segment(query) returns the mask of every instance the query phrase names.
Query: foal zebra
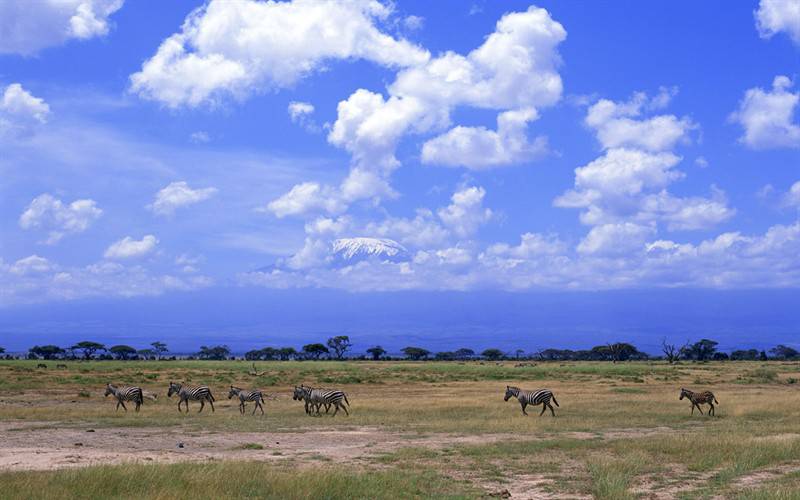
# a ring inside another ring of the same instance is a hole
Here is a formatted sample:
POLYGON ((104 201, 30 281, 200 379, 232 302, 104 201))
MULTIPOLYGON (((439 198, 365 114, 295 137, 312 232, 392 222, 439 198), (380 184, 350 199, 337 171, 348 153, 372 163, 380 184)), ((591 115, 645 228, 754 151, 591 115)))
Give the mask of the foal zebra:
POLYGON ((340 390, 316 389, 302 385, 298 387, 295 386, 293 400, 305 400, 305 405, 306 413, 311 414, 309 405, 313 405, 316 409, 316 413, 320 414, 320 407, 325 404, 327 413, 330 406, 335 406, 334 417, 341 407, 349 417, 349 412, 344 403, 349 407, 349 402, 345 393, 340 390))
POLYGON ((257 390, 251 391, 241 389, 231 385, 228 397, 230 399, 237 396, 240 402, 239 406, 242 416, 245 412, 245 405, 247 401, 252 401, 256 403, 252 414, 255 415, 256 409, 260 409, 263 416, 265 412, 262 405, 264 399, 261 391, 257 390))
POLYGON ((109 383, 108 382, 104 396, 114 395, 117 400, 116 411, 118 411, 120 404, 126 412, 127 409, 123 401, 133 401, 135 404, 135 411, 139 413, 140 407, 143 403, 143 392, 141 388, 137 387, 117 387, 109 383))
POLYGON ((692 415, 696 406, 702 415, 703 413, 699 405, 702 404, 707 404, 711 407, 708 411, 708 415, 715 415, 715 408, 713 403, 719 404, 714 395, 711 391, 695 392, 682 388, 681 389, 679 400, 683 400, 685 396, 692 404, 691 411, 692 415))
POLYGON ((554 417, 555 415, 554 408, 550 403, 551 399, 556 406, 560 406, 552 392, 546 389, 534 391, 525 391, 517 387, 507 386, 504 398, 504 401, 508 401, 512 397, 516 397, 521 405, 523 414, 528 415, 526 411, 526 406, 530 405, 534 406, 542 404, 542 410, 539 416, 542 416, 548 407, 554 417))
POLYGON ((184 386, 181 384, 170 382, 168 393, 168 398, 175 394, 179 395, 178 408, 179 412, 181 412, 181 404, 185 402, 187 414, 189 410, 188 402, 191 400, 200 401, 201 406, 198 413, 202 412, 206 401, 210 404, 213 412, 214 412, 214 407, 213 403, 215 399, 211 393, 209 387, 203 385, 199 386, 184 386))

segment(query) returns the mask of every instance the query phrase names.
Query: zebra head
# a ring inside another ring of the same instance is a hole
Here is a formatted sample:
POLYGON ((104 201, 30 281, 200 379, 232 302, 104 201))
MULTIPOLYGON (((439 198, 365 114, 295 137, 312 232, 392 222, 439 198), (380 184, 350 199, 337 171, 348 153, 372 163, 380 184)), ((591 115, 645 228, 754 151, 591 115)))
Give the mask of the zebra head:
POLYGON ((504 401, 508 401, 511 397, 517 397, 519 393, 519 389, 515 387, 509 386, 507 386, 504 398, 504 401))
POLYGON ((309 391, 309 388, 304 387, 301 383, 301 386, 294 386, 293 400, 301 400, 305 399, 306 396, 309 391))
POLYGON ((109 395, 114 394, 114 393, 116 389, 114 386, 109 383, 107 383, 107 386, 105 392, 104 397, 107 397, 109 395))
POLYGON ((174 394, 178 394, 180 391, 182 386, 179 384, 172 382, 171 381, 169 386, 168 393, 168 397, 170 397, 174 394))
POLYGON ((230 399, 234 397, 238 396, 241 391, 241 389, 233 386, 231 384, 228 398, 230 399))
POLYGON ((681 400, 685 397, 689 398, 690 394, 690 391, 686 390, 685 388, 681 388, 681 390, 679 400, 681 400))

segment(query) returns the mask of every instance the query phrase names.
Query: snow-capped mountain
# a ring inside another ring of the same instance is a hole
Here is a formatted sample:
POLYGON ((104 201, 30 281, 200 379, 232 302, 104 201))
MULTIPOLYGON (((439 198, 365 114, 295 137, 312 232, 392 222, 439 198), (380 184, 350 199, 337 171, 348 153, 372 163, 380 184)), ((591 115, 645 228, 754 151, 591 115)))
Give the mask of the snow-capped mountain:
POLYGON ((332 245, 332 253, 335 260, 342 262, 351 263, 366 259, 373 258, 395 262, 405 261, 409 259, 409 252, 401 245, 395 241, 390 239, 362 237, 357 237, 353 238, 344 238, 335 240, 332 245))

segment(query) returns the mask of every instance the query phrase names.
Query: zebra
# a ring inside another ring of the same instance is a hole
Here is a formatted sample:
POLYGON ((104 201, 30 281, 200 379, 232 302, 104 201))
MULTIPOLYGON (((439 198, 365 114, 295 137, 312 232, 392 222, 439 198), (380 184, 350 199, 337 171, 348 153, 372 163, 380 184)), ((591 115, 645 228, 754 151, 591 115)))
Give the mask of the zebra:
POLYGON ((295 388, 293 399, 297 400, 304 399, 306 406, 306 413, 310 413, 309 403, 316 407, 316 414, 320 414, 319 410, 322 405, 326 405, 326 414, 330 406, 335 406, 334 417, 341 407, 349 417, 349 412, 344 403, 349 407, 349 402, 345 393, 340 390, 332 390, 308 387, 302 385, 295 388))
POLYGON ((43 363, 39 363, 38 365, 37 363, 37 369, 41 368, 46 369, 47 369, 47 365, 43 363))
POLYGON ((128 411, 123 401, 131 401, 135 402, 135 411, 139 413, 140 407, 143 403, 143 390, 139 387, 117 387, 109 383, 108 382, 104 396, 114 395, 117 400, 116 410, 117 412, 121 405, 125 411, 128 411))
POLYGON ((199 386, 184 386, 181 384, 170 382, 168 393, 168 398, 175 394, 179 396, 178 407, 179 412, 181 412, 181 404, 185 402, 186 410, 187 414, 189 412, 188 405, 189 400, 193 400, 200 401, 201 406, 198 413, 202 412, 206 401, 210 404, 213 412, 215 411, 213 403, 215 399, 210 391, 209 387, 203 385, 199 386))
POLYGON ((68 368, 66 364, 57 364, 56 367, 56 369, 66 369, 68 368))
POLYGON ((262 404, 264 400, 261 390, 256 390, 250 391, 241 389, 231 385, 228 397, 230 399, 237 396, 240 402, 239 407, 241 414, 244 415, 245 411, 245 405, 247 401, 252 401, 256 403, 252 414, 255 415, 256 409, 260 409, 263 416, 265 414, 262 404))
POLYGON ((504 401, 508 401, 512 397, 516 397, 520 403, 524 415, 528 415, 526 411, 526 406, 530 405, 534 406, 542 404, 542 410, 539 416, 542 416, 547 408, 549 408, 553 417, 555 417, 554 407, 550 404, 551 399, 556 406, 560 406, 551 390, 546 389, 542 389, 534 391, 526 391, 514 386, 507 386, 504 398, 504 401))
POLYGON ((696 406, 702 415, 703 413, 699 405, 702 404, 707 404, 711 407, 708 411, 708 415, 715 415, 715 408, 713 403, 719 404, 714 395, 711 391, 698 392, 694 392, 684 388, 681 388, 679 400, 683 400, 685 396, 692 404, 691 411, 692 415, 696 406))

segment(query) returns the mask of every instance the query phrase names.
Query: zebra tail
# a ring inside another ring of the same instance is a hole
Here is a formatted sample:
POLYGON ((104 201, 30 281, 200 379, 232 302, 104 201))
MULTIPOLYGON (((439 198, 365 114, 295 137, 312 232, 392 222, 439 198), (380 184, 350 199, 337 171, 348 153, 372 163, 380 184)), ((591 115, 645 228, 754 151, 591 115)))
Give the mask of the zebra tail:
POLYGON ((717 400, 715 396, 714 395, 714 400, 716 404, 720 404, 717 400))
POLYGON ((552 394, 552 400, 556 405, 557 407, 561 407, 560 406, 556 399, 554 394, 552 394))
POLYGON ((345 402, 346 402, 349 407, 350 405, 350 404, 345 393, 343 393, 343 397, 345 402))

